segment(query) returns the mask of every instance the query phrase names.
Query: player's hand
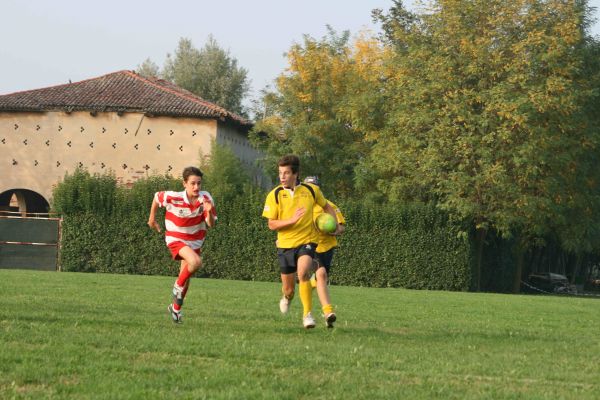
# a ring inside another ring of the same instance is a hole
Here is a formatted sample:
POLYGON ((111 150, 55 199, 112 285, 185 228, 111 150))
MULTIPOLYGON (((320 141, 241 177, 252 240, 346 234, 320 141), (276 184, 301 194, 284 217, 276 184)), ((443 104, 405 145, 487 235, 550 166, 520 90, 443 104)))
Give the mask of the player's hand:
POLYGON ((204 198, 203 203, 203 210, 207 212, 211 212, 213 208, 212 202, 206 198, 204 198))
POLYGON ((295 211, 294 216, 294 223, 299 221, 302 217, 305 214, 306 210, 304 207, 300 207, 295 211))
POLYGON ((335 231, 329 235, 335 236, 339 236, 343 233, 345 229, 343 224, 338 223, 335 231))
POLYGON ((148 220, 148 225, 151 229, 155 230, 160 233, 161 232, 161 228, 159 224, 154 220, 150 220, 149 222, 148 220))

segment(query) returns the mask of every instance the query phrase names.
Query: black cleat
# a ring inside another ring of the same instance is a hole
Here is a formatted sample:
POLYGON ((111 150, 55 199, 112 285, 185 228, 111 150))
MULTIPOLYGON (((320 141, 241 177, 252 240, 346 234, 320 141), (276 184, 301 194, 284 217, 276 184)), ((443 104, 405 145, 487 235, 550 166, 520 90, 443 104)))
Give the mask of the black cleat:
POLYGON ((173 309, 173 305, 171 304, 169 304, 168 309, 169 312, 174 323, 175 323, 179 324, 183 322, 182 319, 182 313, 181 311, 177 311, 173 309))

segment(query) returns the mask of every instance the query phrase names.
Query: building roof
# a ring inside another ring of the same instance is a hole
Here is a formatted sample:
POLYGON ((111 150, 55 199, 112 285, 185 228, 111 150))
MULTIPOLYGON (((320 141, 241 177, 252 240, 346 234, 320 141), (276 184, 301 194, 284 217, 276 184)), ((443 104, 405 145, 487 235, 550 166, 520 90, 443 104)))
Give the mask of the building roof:
POLYGON ((77 82, 44 88, 13 93, 0 96, 0 111, 25 111, 32 112, 55 111, 140 112, 150 115, 201 118, 213 118, 225 121, 231 121, 241 125, 251 125, 250 121, 217 105, 207 101, 190 92, 162 79, 143 77, 132 71, 124 70, 77 82))

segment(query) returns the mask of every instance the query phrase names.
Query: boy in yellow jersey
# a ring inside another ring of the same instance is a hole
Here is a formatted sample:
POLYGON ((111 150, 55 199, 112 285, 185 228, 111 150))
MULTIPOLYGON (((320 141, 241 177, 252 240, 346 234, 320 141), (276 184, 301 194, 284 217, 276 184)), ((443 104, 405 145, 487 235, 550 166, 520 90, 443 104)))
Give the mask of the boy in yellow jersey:
MULTIPOLYGON (((335 249, 338 243, 336 237, 344 232, 345 228, 345 219, 338 207, 332 202, 327 199, 327 203, 335 210, 336 218, 338 224, 335 232, 331 234, 319 232, 318 239, 318 245, 315 253, 316 271, 311 277, 310 281, 312 287, 316 287, 319 299, 321 303, 323 313, 328 328, 333 328, 336 317, 331 304, 328 286, 328 279, 335 249)), ((320 188, 320 182, 318 176, 309 176, 304 179, 304 183, 310 183, 320 188)), ((322 207, 315 205, 313 212, 313 220, 315 221, 320 214, 324 212, 322 207)))
POLYGON ((300 297, 303 308, 303 326, 308 329, 314 328, 316 324, 312 314, 312 288, 310 284, 310 274, 317 244, 317 232, 312 219, 315 205, 322 207, 324 211, 335 217, 335 210, 328 204, 319 188, 311 184, 300 183, 299 176, 300 159, 294 155, 285 155, 278 161, 278 171, 280 184, 271 191, 267 196, 262 216, 268 219, 268 228, 277 231, 277 250, 280 266, 283 296, 280 301, 280 311, 285 314, 288 310, 290 302, 294 296, 295 286, 295 272, 298 276, 300 297))

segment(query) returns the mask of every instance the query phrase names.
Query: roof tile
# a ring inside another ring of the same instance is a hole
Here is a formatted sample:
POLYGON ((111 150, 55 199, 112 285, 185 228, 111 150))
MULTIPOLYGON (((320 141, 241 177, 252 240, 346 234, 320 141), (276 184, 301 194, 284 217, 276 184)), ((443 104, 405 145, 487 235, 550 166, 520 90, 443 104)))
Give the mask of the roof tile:
POLYGON ((250 121, 217 105, 207 101, 194 94, 171 83, 160 79, 143 77, 132 71, 120 71, 82 81, 45 88, 0 95, 0 111, 92 111, 141 112, 154 115, 203 118, 212 118, 231 121, 243 125, 251 125, 250 121))

